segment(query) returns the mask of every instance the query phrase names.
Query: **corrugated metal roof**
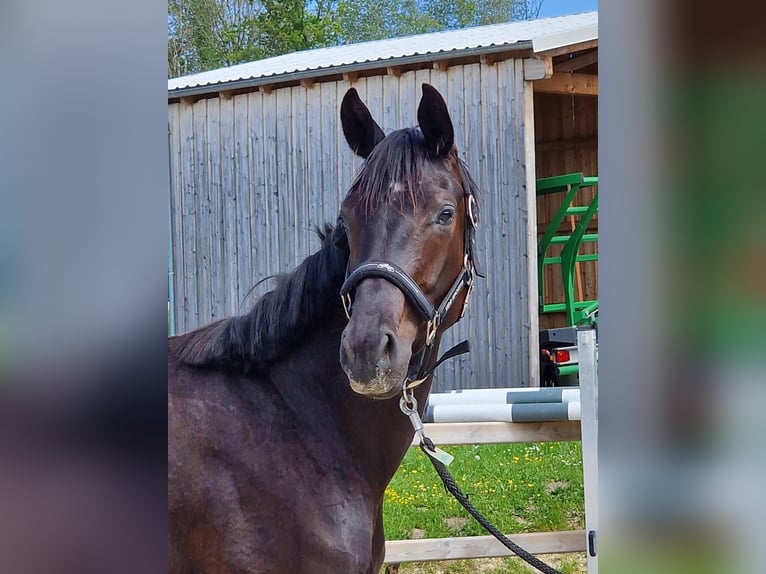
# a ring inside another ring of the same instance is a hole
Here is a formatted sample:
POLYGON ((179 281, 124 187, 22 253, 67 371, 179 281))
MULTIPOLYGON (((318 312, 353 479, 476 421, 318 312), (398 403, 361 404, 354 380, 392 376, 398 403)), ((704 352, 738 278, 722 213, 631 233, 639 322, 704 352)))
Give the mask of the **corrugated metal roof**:
POLYGON ((230 84, 261 80, 280 81, 280 77, 298 74, 309 78, 313 73, 368 68, 381 65, 393 65, 398 61, 421 57, 447 57, 459 52, 471 51, 480 52, 504 47, 526 49, 538 52, 574 44, 598 38, 598 12, 579 14, 550 18, 499 24, 323 48, 293 53, 168 80, 169 97, 178 97, 186 93, 219 90, 230 84))

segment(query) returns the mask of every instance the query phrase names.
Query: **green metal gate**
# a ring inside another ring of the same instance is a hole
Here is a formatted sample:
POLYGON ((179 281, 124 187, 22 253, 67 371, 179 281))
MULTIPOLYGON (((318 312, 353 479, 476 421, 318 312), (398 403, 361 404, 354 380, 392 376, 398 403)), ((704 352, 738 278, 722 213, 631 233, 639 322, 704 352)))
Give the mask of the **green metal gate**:
POLYGON ((598 253, 588 254, 578 254, 582 243, 598 241, 598 233, 586 233, 589 224, 598 209, 598 192, 588 205, 573 205, 577 193, 582 188, 598 186, 598 177, 586 177, 581 173, 575 173, 536 180, 537 197, 555 194, 563 194, 561 204, 538 244, 538 261, 539 313, 565 312, 568 326, 591 324, 597 321, 598 300, 577 301, 575 297, 574 281, 576 262, 598 261, 598 253), (564 289, 563 302, 545 303, 544 271, 546 266, 560 265, 564 289), (561 233, 559 229, 564 218, 569 215, 579 218, 572 231, 568 233, 561 233), (564 245, 559 256, 547 255, 552 245, 564 245))

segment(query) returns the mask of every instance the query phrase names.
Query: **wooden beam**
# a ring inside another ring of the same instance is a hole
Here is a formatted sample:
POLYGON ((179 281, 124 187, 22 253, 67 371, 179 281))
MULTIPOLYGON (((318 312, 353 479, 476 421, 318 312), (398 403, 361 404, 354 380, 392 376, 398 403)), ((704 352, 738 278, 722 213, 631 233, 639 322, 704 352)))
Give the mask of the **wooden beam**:
POLYGON ((547 56, 554 57, 562 55, 580 52, 591 49, 598 48, 598 39, 591 40, 568 46, 542 51, 536 54, 538 56, 547 56))
MULTIPOLYGON (((533 442, 545 442, 576 441, 580 440, 580 423, 576 421, 558 421, 554 422, 509 423, 501 422, 465 423, 425 423, 424 428, 425 434, 434 441, 436 445, 491 444, 533 442)), ((417 446, 419 442, 416 436, 410 446, 417 446)))
POLYGON ((402 75, 403 71, 401 67, 395 66, 390 66, 386 68, 387 72, 388 75, 396 77, 400 77, 402 75))
POLYGON ((359 75, 358 73, 354 72, 348 72, 343 74, 343 79, 348 82, 353 84, 358 79, 359 75))
POLYGON ((598 62, 598 51, 593 51, 555 64, 555 72, 571 72, 593 64, 598 62))
POLYGON ((491 66, 497 61, 495 56, 492 54, 484 54, 480 56, 480 63, 486 65, 491 66))
POLYGON ((433 62, 433 69, 441 71, 443 71, 447 70, 450 65, 450 61, 448 60, 437 60, 433 62))
POLYGON ((233 92, 230 90, 224 90, 218 92, 219 98, 225 100, 230 100, 233 96, 233 92))
POLYGON ((192 96, 184 96, 186 97, 181 97, 180 100, 182 104, 192 106, 197 100, 198 99, 192 96))
POLYGON ((271 85, 265 84, 267 85, 262 85, 258 87, 258 91, 260 91, 266 94, 271 94, 273 91, 273 86, 271 85))
POLYGON ((598 76, 590 74, 571 74, 564 72, 555 72, 551 78, 536 81, 533 85, 535 93, 547 93, 572 95, 598 96, 598 76))
POLYGON ((523 61, 524 79, 530 81, 550 78, 553 74, 553 65, 551 57, 544 57, 542 58, 528 58, 523 61))
POLYGON ((306 89, 310 89, 313 85, 314 84, 314 80, 309 78, 305 79, 301 79, 300 81, 300 85, 306 89))
MULTIPOLYGON (((492 536, 471 536, 467 537, 386 541, 385 563, 394 563, 478 558, 510 556, 515 555, 492 536)), ((586 551, 586 535, 584 530, 510 534, 509 538, 533 554, 543 554, 581 552, 586 551)))

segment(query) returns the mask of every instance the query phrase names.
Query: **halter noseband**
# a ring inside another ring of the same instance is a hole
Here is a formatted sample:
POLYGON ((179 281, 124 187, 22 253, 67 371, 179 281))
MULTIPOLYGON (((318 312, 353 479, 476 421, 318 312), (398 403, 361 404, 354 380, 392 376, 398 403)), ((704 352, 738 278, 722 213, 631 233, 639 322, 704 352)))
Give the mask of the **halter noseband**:
POLYGON ((426 331, 425 346, 420 352, 419 365, 412 376, 414 357, 405 381, 405 388, 411 388, 423 382, 443 359, 456 355, 459 346, 461 352, 467 352, 467 344, 462 343, 449 351, 429 370, 428 365, 436 349, 434 344, 437 331, 443 319, 448 313, 462 289, 466 287, 466 294, 459 319, 463 317, 469 301, 476 275, 482 275, 477 271, 474 258, 475 232, 478 222, 475 197, 466 183, 467 176, 462 165, 458 159, 462 187, 464 195, 466 217, 464 239, 464 249, 463 266, 438 308, 434 307, 414 280, 398 266, 389 262, 373 260, 364 262, 351 272, 347 271, 345 280, 340 290, 340 294, 346 316, 350 320, 352 308, 352 292, 360 282, 367 278, 375 277, 387 280, 398 288, 426 322, 426 331))

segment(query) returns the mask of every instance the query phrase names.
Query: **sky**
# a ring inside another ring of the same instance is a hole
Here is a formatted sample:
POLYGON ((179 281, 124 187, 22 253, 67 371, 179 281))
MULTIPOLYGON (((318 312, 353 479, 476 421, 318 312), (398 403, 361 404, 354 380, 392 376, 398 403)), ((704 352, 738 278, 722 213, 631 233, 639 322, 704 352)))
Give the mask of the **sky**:
POLYGON ((598 9, 598 0, 544 0, 538 17, 542 18, 594 11, 598 9))

